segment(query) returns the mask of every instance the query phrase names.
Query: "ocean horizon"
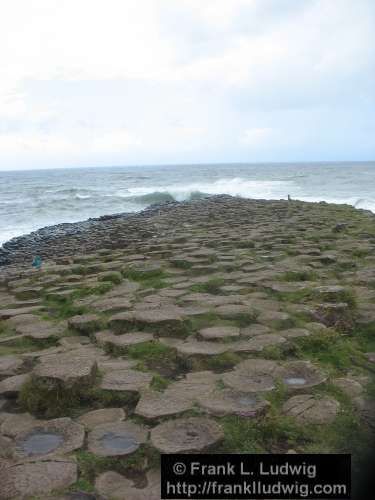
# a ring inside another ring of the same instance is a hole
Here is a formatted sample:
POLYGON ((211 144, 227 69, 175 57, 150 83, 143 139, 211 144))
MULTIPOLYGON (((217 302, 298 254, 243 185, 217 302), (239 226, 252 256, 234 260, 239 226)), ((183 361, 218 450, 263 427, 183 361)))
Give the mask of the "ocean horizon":
POLYGON ((64 168, 15 171, 0 171, 0 246, 12 238, 55 224, 76 222, 109 214, 140 211, 153 204, 165 202, 191 200, 221 194, 257 199, 286 199, 289 195, 294 199, 303 201, 345 204, 375 212, 375 161, 355 162, 248 163, 239 163, 110 167, 64 168))

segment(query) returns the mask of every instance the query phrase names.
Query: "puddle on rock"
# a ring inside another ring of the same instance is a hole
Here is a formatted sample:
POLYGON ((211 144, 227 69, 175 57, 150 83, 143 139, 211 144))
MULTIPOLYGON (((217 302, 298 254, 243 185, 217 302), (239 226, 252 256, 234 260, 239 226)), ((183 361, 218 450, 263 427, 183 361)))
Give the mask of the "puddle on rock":
POLYGON ((28 455, 41 455, 52 452, 58 448, 63 442, 63 436, 57 433, 38 431, 26 437, 20 444, 21 449, 28 455))
POLYGON ((130 453, 138 449, 140 443, 130 434, 123 433, 121 434, 117 434, 110 432, 102 436, 100 441, 104 449, 116 451, 123 453, 130 453))
POLYGON ((306 379, 301 377, 292 377, 284 379, 285 383, 289 385, 302 385, 306 384, 306 379))
POLYGON ((244 406, 255 406, 257 401, 256 402, 256 398, 249 396, 245 396, 241 397, 237 400, 239 405, 244 406))

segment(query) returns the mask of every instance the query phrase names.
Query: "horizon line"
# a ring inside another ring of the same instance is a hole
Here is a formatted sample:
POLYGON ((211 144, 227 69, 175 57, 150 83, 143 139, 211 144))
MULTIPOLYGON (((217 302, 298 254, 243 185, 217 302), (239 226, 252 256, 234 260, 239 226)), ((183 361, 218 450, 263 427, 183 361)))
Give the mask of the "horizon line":
POLYGON ((119 168, 131 168, 154 167, 184 167, 189 166, 193 167, 206 166, 242 165, 284 165, 307 164, 321 164, 366 163, 375 163, 375 159, 370 160, 320 160, 286 161, 256 161, 248 162, 244 161, 230 162, 220 162, 186 163, 155 163, 133 164, 97 165, 82 166, 74 165, 70 166, 40 167, 35 168, 31 167, 30 168, 2 169, 0 167, 0 173, 5 172, 15 172, 40 171, 72 169, 119 168))

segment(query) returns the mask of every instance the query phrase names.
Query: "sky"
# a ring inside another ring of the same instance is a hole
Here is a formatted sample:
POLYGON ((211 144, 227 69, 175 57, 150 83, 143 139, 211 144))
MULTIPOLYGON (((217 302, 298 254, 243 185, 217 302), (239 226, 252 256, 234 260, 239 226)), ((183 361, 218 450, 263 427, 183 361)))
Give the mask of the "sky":
POLYGON ((375 160, 375 0, 0 0, 0 170, 87 166, 233 162, 375 160))

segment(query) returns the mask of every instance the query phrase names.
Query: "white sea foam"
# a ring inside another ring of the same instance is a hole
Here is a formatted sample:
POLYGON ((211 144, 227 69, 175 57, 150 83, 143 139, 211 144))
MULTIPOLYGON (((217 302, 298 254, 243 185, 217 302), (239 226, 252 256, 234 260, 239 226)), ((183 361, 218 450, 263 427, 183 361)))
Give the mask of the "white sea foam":
POLYGON ((22 173, 0 172, 0 245, 11 238, 21 235, 45 226, 65 222, 74 222, 106 214, 139 211, 152 204, 175 200, 180 201, 196 199, 206 196, 221 194, 257 199, 287 199, 288 195, 303 201, 349 204, 375 213, 375 162, 346 164, 242 165, 187 166, 125 168, 71 169, 67 171, 37 171, 22 173))

